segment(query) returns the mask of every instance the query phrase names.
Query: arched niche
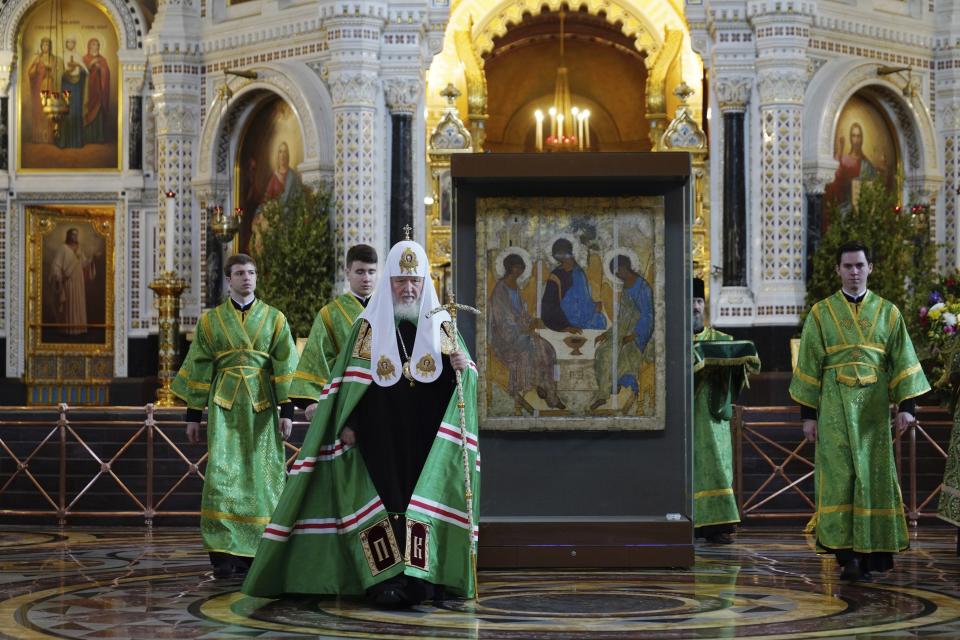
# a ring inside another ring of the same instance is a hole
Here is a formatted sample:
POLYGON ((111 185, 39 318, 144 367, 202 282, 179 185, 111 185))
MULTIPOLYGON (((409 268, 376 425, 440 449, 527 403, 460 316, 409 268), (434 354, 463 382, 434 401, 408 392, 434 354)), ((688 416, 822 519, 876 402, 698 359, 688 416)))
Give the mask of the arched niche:
MULTIPOLYGON (((591 149, 605 151, 642 151, 651 149, 646 105, 647 78, 646 51, 637 51, 633 42, 603 16, 593 16, 582 10, 564 14, 563 65, 567 68, 573 106, 591 111, 591 149)), ((494 40, 494 47, 485 57, 488 109, 485 151, 534 151, 535 110, 539 109, 545 113, 553 103, 557 69, 560 64, 560 18, 558 13, 541 12, 537 15, 529 15, 494 40)))
POLYGON ((590 0, 586 1, 550 0, 477 0, 470 2, 453 3, 444 36, 443 50, 432 61, 427 77, 428 130, 436 124, 446 104, 438 92, 450 82, 462 93, 456 104, 463 119, 469 122, 472 134, 477 138, 477 119, 481 121, 489 103, 483 57, 494 48, 494 41, 507 33, 509 29, 543 13, 557 13, 562 8, 572 12, 582 12, 606 22, 631 43, 634 51, 647 53, 646 66, 660 82, 654 89, 658 93, 652 103, 661 105, 653 116, 657 126, 665 126, 673 116, 678 102, 671 89, 682 80, 695 89, 695 94, 689 103, 694 116, 699 119, 703 67, 702 60, 691 48, 689 31, 681 4, 670 0, 590 0), (669 55, 660 55, 669 38, 669 55), (679 37, 679 47, 674 44, 679 37))
POLYGON ((288 104, 298 123, 303 136, 303 160, 295 167, 308 184, 333 177, 334 128, 331 97, 321 81, 309 67, 298 62, 278 62, 270 65, 253 66, 249 69, 258 75, 254 79, 226 76, 218 82, 217 94, 211 105, 201 133, 197 171, 194 187, 200 199, 226 197, 232 207, 237 205, 232 201, 234 190, 234 169, 242 133, 250 120, 264 103, 278 98, 288 104), (226 93, 220 89, 224 86, 230 88, 226 93))
POLYGON ((904 180, 902 197, 907 201, 929 200, 934 195, 942 182, 942 163, 936 143, 935 132, 928 108, 918 92, 905 89, 905 81, 897 76, 879 75, 880 64, 872 62, 838 60, 825 64, 809 83, 805 99, 806 104, 823 106, 804 110, 803 166, 807 192, 822 193, 835 178, 840 163, 835 156, 841 115, 844 107, 855 96, 874 106, 890 123, 900 155, 904 180))
MULTIPOLYGON (((126 49, 143 49, 143 36, 146 32, 145 19, 135 2, 125 2, 121 0, 97 0, 95 4, 105 13, 118 30, 122 47, 126 49)), ((24 15, 43 0, 9 0, 0 7, 0 50, 10 52, 16 51, 16 44, 24 15)))

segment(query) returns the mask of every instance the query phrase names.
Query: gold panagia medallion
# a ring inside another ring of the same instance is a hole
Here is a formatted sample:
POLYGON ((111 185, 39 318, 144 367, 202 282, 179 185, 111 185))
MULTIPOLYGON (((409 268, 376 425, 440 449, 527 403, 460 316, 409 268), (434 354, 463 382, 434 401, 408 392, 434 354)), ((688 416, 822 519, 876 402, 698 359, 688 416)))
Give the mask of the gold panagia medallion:
POLYGON ((420 375, 425 377, 433 374, 436 370, 436 364, 431 354, 428 353, 423 355, 416 365, 417 370, 420 375))
POLYGON ((411 247, 405 248, 400 257, 399 264, 401 274, 416 275, 419 264, 416 253, 411 247))
POLYGON ((394 376, 396 372, 395 365, 386 355, 382 355, 379 360, 376 369, 378 377, 382 380, 388 380, 394 376))

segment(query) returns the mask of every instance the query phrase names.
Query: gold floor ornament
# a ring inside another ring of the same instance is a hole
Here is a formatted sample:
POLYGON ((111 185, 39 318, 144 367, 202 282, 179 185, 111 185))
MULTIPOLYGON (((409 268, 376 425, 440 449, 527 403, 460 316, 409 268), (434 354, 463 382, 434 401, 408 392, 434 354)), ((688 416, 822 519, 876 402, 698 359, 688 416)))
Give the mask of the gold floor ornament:
MULTIPOLYGON (((470 550, 475 592, 474 599, 479 599, 479 589, 477 573, 477 551, 474 536, 475 528, 473 504, 473 493, 468 452, 468 446, 461 371, 455 371, 457 386, 461 447, 465 486, 465 498, 468 521, 468 542, 470 550)), ((446 310, 451 318, 451 328, 453 347, 451 354, 459 350, 458 334, 456 320, 458 309, 479 315, 480 311, 473 307, 456 303, 452 292, 448 303, 427 312, 426 317, 429 318, 435 314, 446 310)))

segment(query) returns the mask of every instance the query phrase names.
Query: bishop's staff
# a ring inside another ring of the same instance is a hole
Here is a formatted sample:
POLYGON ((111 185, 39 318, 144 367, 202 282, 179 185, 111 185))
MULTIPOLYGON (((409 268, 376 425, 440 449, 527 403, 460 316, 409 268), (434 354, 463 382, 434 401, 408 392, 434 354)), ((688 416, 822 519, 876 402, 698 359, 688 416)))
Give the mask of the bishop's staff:
MULTIPOLYGON (((477 553, 474 540, 475 530, 472 483, 468 452, 468 437, 466 427, 465 406, 463 392, 461 371, 455 370, 457 386, 457 404, 459 412, 459 421, 464 479, 466 509, 468 518, 469 535, 468 539, 470 548, 476 600, 479 596, 479 592, 477 572, 477 553)), ((455 302, 454 294, 450 293, 448 303, 427 312, 426 317, 430 317, 439 312, 447 311, 451 317, 452 337, 452 347, 451 352, 459 351, 459 334, 457 328, 457 311, 464 311, 479 315, 480 311, 473 307, 455 302)), ((479 457, 479 440, 476 453, 479 457)))

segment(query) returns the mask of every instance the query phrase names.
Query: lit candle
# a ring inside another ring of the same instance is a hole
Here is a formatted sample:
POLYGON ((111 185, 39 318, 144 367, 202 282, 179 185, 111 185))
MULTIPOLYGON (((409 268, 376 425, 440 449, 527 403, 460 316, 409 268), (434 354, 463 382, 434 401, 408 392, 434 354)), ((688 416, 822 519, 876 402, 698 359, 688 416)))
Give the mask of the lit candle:
POLYGON ((579 124, 579 111, 578 107, 574 106, 571 110, 572 119, 569 127, 570 129, 570 135, 577 138, 579 141, 580 134, 578 126, 579 124))
POLYGON ((543 150, 543 123, 544 115, 542 111, 538 109, 535 111, 536 127, 536 138, 535 142, 537 151, 539 152, 543 150))
POLYGON ((582 112, 577 115, 577 131, 578 147, 581 152, 584 148, 584 140, 583 136, 584 132, 584 115, 582 112))
POLYGON ((589 124, 590 110, 583 110, 584 122, 584 129, 585 145, 589 150, 590 144, 590 131, 589 124))
POLYGON ((564 115, 560 113, 557 117, 557 121, 558 137, 562 140, 564 136, 564 115))
POLYGON ((550 116, 551 120, 551 136, 557 136, 556 123, 556 119, 557 111, 555 107, 551 107, 548 112, 550 116))
POLYGON ((167 191, 166 196, 165 229, 165 271, 170 272, 174 272, 174 255, 175 233, 175 208, 176 194, 172 191, 167 191))

